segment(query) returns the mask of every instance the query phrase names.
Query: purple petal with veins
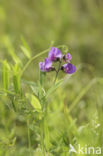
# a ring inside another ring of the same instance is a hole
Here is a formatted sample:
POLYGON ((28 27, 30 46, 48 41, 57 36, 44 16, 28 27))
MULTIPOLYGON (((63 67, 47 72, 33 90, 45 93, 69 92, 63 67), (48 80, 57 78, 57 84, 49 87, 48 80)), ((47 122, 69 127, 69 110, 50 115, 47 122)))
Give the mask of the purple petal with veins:
POLYGON ((76 72, 76 68, 73 64, 69 63, 68 64, 64 64, 62 67, 65 73, 70 74, 74 74, 72 73, 76 72))
POLYGON ((49 55, 48 56, 49 60, 54 61, 58 60, 56 59, 61 59, 62 58, 62 54, 60 50, 58 48, 54 47, 53 46, 49 52, 49 55))
POLYGON ((47 58, 46 57, 44 62, 40 62, 39 65, 40 70, 43 72, 49 72, 51 70, 52 66, 52 62, 47 58))
POLYGON ((72 61, 72 57, 70 53, 67 53, 66 56, 66 61, 69 62, 70 62, 71 59, 72 61))

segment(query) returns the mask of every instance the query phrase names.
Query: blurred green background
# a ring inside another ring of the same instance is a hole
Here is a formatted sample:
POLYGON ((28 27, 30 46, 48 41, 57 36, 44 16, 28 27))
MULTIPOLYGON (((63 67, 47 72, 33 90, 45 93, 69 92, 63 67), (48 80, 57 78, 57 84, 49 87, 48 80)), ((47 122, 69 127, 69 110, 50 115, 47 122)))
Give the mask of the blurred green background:
MULTIPOLYGON (((1 0, 0 3, 0 41, 5 34, 9 36, 17 54, 20 55, 19 47, 20 43, 20 36, 23 35, 30 46, 33 54, 47 48, 53 40, 56 45, 61 44, 67 44, 72 50, 74 56, 75 54, 75 58, 76 63, 80 63, 79 62, 92 64, 97 72, 101 75, 103 73, 98 71, 102 70, 102 56, 103 44, 102 40, 103 32, 103 4, 102 0, 80 0, 76 1, 76 0, 71 1, 67 0, 63 1, 63 0, 56 1, 52 0, 46 1, 48 0, 39 0, 41 1, 34 0, 28 1, 30 0, 9 0, 8 4, 6 0, 1 0)), ((3 44, 0 44, 0 51, 1 55, 5 55, 7 53, 3 44)))
MULTIPOLYGON (((103 115, 103 82, 98 83, 94 82, 94 78, 96 79, 103 76, 103 0, 57 0, 59 1, 53 0, 0 0, 0 60, 4 60, 7 59, 10 63, 14 64, 13 60, 10 54, 9 48, 10 46, 15 53, 22 61, 23 65, 28 61, 23 54, 20 48, 21 44, 22 46, 21 36, 23 36, 30 47, 32 56, 33 56, 41 51, 46 49, 51 46, 57 46, 63 44, 67 45, 73 57, 73 62, 78 68, 77 72, 69 79, 67 78, 62 87, 56 92, 55 96, 52 95, 53 99, 49 99, 51 103, 50 106, 50 110, 54 112, 54 115, 49 116, 51 122, 49 126, 50 126, 51 130, 51 139, 55 147, 57 147, 59 141, 61 143, 57 150, 53 155, 58 155, 64 156, 61 151, 61 147, 68 147, 69 142, 67 138, 68 138, 68 131, 70 130, 69 123, 65 124, 62 120, 64 119, 63 111, 65 102, 68 108, 74 104, 71 115, 72 115, 74 121, 76 122, 78 129, 82 126, 86 126, 85 131, 81 132, 80 136, 76 138, 81 144, 87 143, 90 138, 91 144, 95 142, 99 146, 101 146, 103 138, 102 132, 103 128, 102 113, 103 115), (65 137, 64 142, 60 140, 64 135, 65 137), (58 137, 59 129, 61 129, 60 134, 63 134, 58 137), (53 135, 57 135, 53 141, 53 135), (96 129, 96 125, 100 124, 96 129), (55 128, 58 131, 54 131, 55 128), (59 122, 61 119, 61 123, 59 122)), ((29 155, 27 149, 27 132, 25 120, 23 117, 19 117, 13 112, 8 109, 8 106, 10 102, 7 98, 2 98, 0 102, 0 141, 1 147, 0 156, 18 156, 29 155), (16 146, 12 149, 8 144, 10 137, 17 138, 16 146)), ((43 56, 30 65, 26 72, 23 74, 23 79, 34 81, 37 82, 39 74, 38 62, 42 60, 44 56, 43 56)), ((32 145, 33 149, 37 149, 38 141, 32 129, 32 145)), ((34 156, 39 156, 41 155, 34 152, 34 156)), ((50 82, 51 81, 47 82, 47 86, 50 86, 50 82)), ((0 76, 1 78, 1 71, 0 76)))

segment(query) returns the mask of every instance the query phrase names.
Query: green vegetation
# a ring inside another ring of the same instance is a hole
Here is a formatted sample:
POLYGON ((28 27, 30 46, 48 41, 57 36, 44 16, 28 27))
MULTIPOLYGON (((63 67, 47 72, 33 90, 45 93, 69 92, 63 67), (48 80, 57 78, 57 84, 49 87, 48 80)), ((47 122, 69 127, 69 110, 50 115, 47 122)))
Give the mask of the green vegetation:
MULTIPOLYGON (((69 153, 70 144, 74 146, 78 152, 78 143, 83 147, 87 146, 94 147, 101 147, 103 153, 103 74, 102 67, 103 69, 103 45, 102 41, 103 31, 103 0, 61 0, 57 1, 51 0, 8 0, 10 1, 2 0, 0 2, 0 81, 0 156, 74 156, 78 156, 81 154, 69 153), (77 72, 71 76, 61 72, 58 77, 56 82, 54 85, 55 73, 40 74, 38 63, 46 57, 51 46, 59 47, 63 52, 67 51, 71 53, 73 57, 72 63, 77 67, 77 72)), ((90 153, 89 155, 92 156, 94 154, 90 153)), ((83 156, 88 155, 84 153, 83 156)))

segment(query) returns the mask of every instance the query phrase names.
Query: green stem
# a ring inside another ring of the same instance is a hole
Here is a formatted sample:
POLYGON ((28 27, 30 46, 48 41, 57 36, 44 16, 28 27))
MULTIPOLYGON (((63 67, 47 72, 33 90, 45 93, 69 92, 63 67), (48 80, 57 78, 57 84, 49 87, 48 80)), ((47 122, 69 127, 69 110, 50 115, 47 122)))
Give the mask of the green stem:
POLYGON ((31 144, 30 133, 29 124, 29 120, 27 120, 28 133, 28 145, 30 156, 32 155, 31 152, 31 144))
POLYGON ((45 156, 45 150, 44 137, 44 117, 41 122, 41 127, 40 125, 41 129, 41 147, 43 156, 45 156))
POLYGON ((41 123, 41 145, 43 156, 44 156, 47 154, 45 153, 49 151, 49 132, 47 122, 47 111, 48 113, 47 107, 48 109, 47 104, 45 100, 43 107, 43 117, 41 123))
POLYGON ((55 84, 57 78, 60 70, 61 65, 61 61, 59 61, 58 71, 57 69, 55 78, 54 83, 55 84))

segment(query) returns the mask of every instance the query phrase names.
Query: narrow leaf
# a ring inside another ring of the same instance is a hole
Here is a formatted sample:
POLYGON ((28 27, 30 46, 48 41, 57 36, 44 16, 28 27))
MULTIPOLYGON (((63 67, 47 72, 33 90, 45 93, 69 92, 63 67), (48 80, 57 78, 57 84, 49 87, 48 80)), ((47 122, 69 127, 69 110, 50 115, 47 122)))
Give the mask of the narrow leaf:
POLYGON ((62 84, 63 80, 58 81, 56 84, 55 84, 47 91, 46 98, 50 95, 62 84))
POLYGON ((29 59, 31 58, 31 56, 28 50, 28 49, 23 46, 20 47, 25 56, 29 59))
POLYGON ((34 109, 38 112, 42 111, 41 110, 41 106, 40 102, 37 97, 32 94, 27 93, 26 96, 29 100, 34 109))
POLYGON ((23 46, 21 46, 21 48, 25 56, 29 59, 31 58, 31 52, 30 48, 24 38, 25 37, 21 37, 21 40, 23 44, 23 46))
POLYGON ((39 88, 40 88, 35 82, 24 80, 22 80, 23 83, 29 85, 35 95, 38 96, 39 94, 39 88))
POLYGON ((11 56, 15 63, 20 64, 21 64, 21 60, 19 58, 16 54, 14 49, 12 45, 9 37, 8 36, 4 36, 3 38, 3 42, 5 46, 8 50, 8 52, 11 56))
POLYGON ((6 60, 4 62, 3 60, 2 69, 2 77, 3 89, 8 90, 9 85, 10 73, 9 75, 10 69, 10 67, 6 60))
POLYGON ((19 65, 18 64, 15 64, 14 68, 13 66, 13 81, 14 89, 16 93, 20 93, 21 87, 20 78, 20 74, 21 70, 19 65))

